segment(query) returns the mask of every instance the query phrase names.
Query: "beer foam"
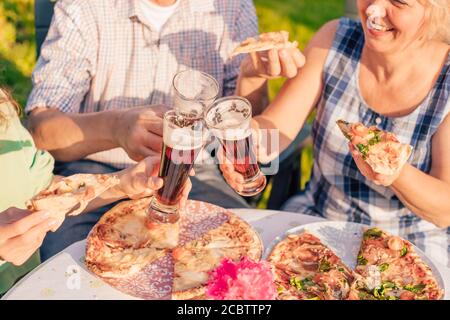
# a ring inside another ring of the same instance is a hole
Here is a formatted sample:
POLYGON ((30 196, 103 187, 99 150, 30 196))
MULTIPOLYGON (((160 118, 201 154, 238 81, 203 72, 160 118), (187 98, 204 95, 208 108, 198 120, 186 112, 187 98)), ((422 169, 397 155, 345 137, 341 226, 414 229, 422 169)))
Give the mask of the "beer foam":
POLYGON ((204 136, 204 132, 202 127, 198 127, 194 131, 190 125, 186 127, 178 127, 164 128, 163 137, 164 144, 174 149, 181 150, 191 150, 200 148, 203 146, 204 136))
POLYGON ((223 119, 215 128, 211 129, 214 135, 219 138, 225 140, 239 140, 244 139, 250 135, 251 131, 248 124, 248 121, 244 118, 242 114, 234 113, 228 113, 227 118, 223 119))
POLYGON ((247 119, 240 113, 231 112, 224 115, 225 119, 224 119, 213 128, 210 129, 214 135, 220 139, 227 140, 239 140, 247 138, 251 134, 251 130, 247 119))
POLYGON ((234 141, 237 140, 242 140, 246 138, 250 135, 251 135, 251 130, 249 129, 228 129, 222 130, 212 129, 212 131, 213 135, 222 140, 234 141))
POLYGON ((206 115, 205 119, 213 134, 220 139, 225 140, 239 140, 244 139, 251 134, 250 124, 251 118, 251 105, 245 100, 235 98, 223 98, 223 101, 218 101, 216 105, 211 108, 206 115))

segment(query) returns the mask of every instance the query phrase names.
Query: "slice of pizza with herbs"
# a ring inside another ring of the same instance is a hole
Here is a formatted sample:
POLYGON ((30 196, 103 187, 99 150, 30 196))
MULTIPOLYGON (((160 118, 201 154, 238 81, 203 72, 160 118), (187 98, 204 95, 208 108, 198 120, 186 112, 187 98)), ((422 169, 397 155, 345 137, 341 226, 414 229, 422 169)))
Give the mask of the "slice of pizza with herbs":
POLYGON ((411 243, 397 236, 394 236, 378 228, 370 228, 364 232, 361 246, 357 261, 356 273, 359 275, 352 286, 351 299, 374 300, 430 300, 441 299, 443 295, 443 290, 439 286, 430 269, 415 252, 414 247, 411 243))
POLYGON ((374 172, 386 175, 392 175, 398 172, 408 160, 412 152, 412 146, 401 143, 393 133, 383 131, 374 126, 367 127, 360 123, 350 123, 338 119, 337 123, 341 131, 344 135, 355 147, 361 154, 363 158, 370 166, 374 172))
POLYGON ((285 300, 339 300, 346 299, 350 292, 350 288, 354 278, 353 272, 344 264, 332 250, 327 247, 315 236, 308 232, 303 232, 302 234, 290 235, 276 245, 269 256, 268 261, 273 265, 275 272, 275 280, 279 288, 279 292, 278 299, 285 300))

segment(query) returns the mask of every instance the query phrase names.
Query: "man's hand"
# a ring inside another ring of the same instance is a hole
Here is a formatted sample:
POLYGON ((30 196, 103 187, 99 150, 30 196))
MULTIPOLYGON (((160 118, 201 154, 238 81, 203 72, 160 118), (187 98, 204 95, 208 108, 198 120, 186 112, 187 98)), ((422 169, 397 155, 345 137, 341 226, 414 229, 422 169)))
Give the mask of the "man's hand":
POLYGON ((162 179, 158 177, 158 173, 160 161, 160 156, 152 156, 146 158, 135 165, 121 171, 118 175, 120 179, 120 183, 116 188, 127 197, 131 199, 139 199, 145 197, 151 196, 155 190, 157 190, 162 187, 163 183, 162 179))
MULTIPOLYGON (((158 177, 158 174, 160 162, 160 155, 148 157, 135 165, 119 172, 120 184, 115 188, 122 194, 131 199, 139 199, 153 195, 156 190, 160 189, 163 185, 163 179, 158 177)), ((183 188, 180 200, 180 208, 182 209, 185 207, 189 193, 192 187, 190 179, 188 179, 183 188)), ((193 171, 189 174, 194 175, 193 171)), ((167 178, 171 180, 171 177, 167 178)))
POLYGON ((42 211, 31 213, 27 210, 23 210, 12 207, 0 213, 0 259, 11 263, 17 266, 19 266, 26 262, 41 245, 46 233, 54 227, 57 222, 53 219, 49 217, 48 213, 42 211))
POLYGON ((121 111, 118 116, 115 126, 114 137, 117 142, 127 153, 130 158, 136 161, 139 161, 147 157, 160 153, 162 145, 163 117, 164 113, 169 109, 165 106, 157 105, 129 109, 121 111))

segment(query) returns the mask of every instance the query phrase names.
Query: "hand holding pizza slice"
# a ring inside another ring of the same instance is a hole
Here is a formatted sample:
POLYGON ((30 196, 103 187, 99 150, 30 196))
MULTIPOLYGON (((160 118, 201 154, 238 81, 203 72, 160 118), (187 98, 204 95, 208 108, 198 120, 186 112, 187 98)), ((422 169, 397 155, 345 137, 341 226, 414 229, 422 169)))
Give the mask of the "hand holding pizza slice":
MULTIPOLYGON (((162 179, 157 176, 159 165, 159 157, 148 157, 134 166, 111 175, 101 174, 76 174, 69 177, 56 177, 49 187, 38 194, 27 202, 28 209, 32 211, 37 211, 41 210, 49 212, 54 219, 58 222, 51 231, 56 231, 63 222, 66 216, 75 216, 81 213, 87 209, 91 210, 125 198, 138 199, 151 196, 155 190, 159 189, 163 183, 162 179)), ((191 185, 189 180, 183 188, 183 197, 180 204, 181 208, 185 205, 191 185)))
POLYGON ((241 66, 241 76, 248 78, 256 77, 267 78, 274 78, 281 77, 292 78, 296 76, 299 70, 305 63, 305 58, 299 50, 297 41, 289 42, 289 33, 286 31, 273 32, 263 33, 254 38, 249 38, 242 42, 233 52, 231 57, 244 53, 249 53, 249 55, 243 62, 241 66))
POLYGON ((243 53, 248 53, 265 51, 273 49, 282 49, 295 48, 299 45, 297 41, 291 42, 289 40, 289 32, 285 31, 280 31, 276 32, 269 32, 260 34, 258 37, 252 38, 248 38, 244 41, 233 51, 232 56, 237 55, 243 53))
POLYGON ((399 142, 394 134, 381 130, 373 126, 369 128, 360 123, 349 123, 340 119, 337 123, 345 137, 350 141, 349 146, 353 157, 359 169, 364 176, 377 184, 387 186, 391 185, 398 177, 403 167, 406 163, 412 152, 412 146, 399 142))
POLYGON ((58 221, 55 227, 51 230, 56 231, 64 220, 66 215, 76 216, 85 210, 89 203, 91 201, 107 190, 119 183, 119 179, 114 176, 99 174, 76 174, 69 177, 56 177, 49 187, 39 193, 27 202, 27 208, 32 211, 44 211, 49 212, 52 217, 58 221))

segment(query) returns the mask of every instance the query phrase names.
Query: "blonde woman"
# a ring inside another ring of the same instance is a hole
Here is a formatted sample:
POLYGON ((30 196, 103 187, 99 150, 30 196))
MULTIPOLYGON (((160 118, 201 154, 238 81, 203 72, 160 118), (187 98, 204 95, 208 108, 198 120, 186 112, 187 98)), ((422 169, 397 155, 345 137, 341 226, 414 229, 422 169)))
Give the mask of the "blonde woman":
MULTIPOLYGON (((277 97, 262 115, 254 119, 255 128, 279 128, 282 150, 293 140, 314 108, 317 112, 313 126, 314 154, 315 160, 312 178, 304 195, 293 197, 285 206, 286 210, 321 216, 333 220, 343 220, 375 225, 401 235, 427 251, 438 261, 449 266, 450 238, 450 92, 450 0, 357 0, 360 22, 344 19, 327 23, 318 31, 305 50, 306 63, 297 76, 286 83, 277 97), (415 148, 409 161, 397 176, 383 176, 376 174, 366 165, 357 152, 353 152, 335 124, 338 119, 378 126, 397 135, 401 142, 410 144, 415 148)), ((221 166, 229 185, 240 189, 241 177, 228 166, 221 166)), ((278 55, 273 55, 267 68, 268 74, 279 67, 278 55)))
MULTIPOLYGON (((51 218, 44 212, 31 213, 25 209, 25 202, 41 190, 47 187, 54 178, 52 173, 54 161, 50 154, 45 151, 37 150, 30 135, 22 125, 19 118, 20 109, 5 91, 0 89, 0 221, 0 295, 4 293, 13 285, 16 280, 38 265, 40 262, 38 250, 47 232, 57 230, 64 220, 55 220, 51 218)), ((121 182, 118 186, 109 190, 93 201, 85 211, 89 211, 124 198, 138 198, 151 195, 153 191, 162 186, 162 180, 156 176, 159 164, 159 156, 157 157, 149 157, 128 169, 116 173, 121 182)), ((185 187, 181 205, 184 206, 190 189, 190 181, 185 187)))

